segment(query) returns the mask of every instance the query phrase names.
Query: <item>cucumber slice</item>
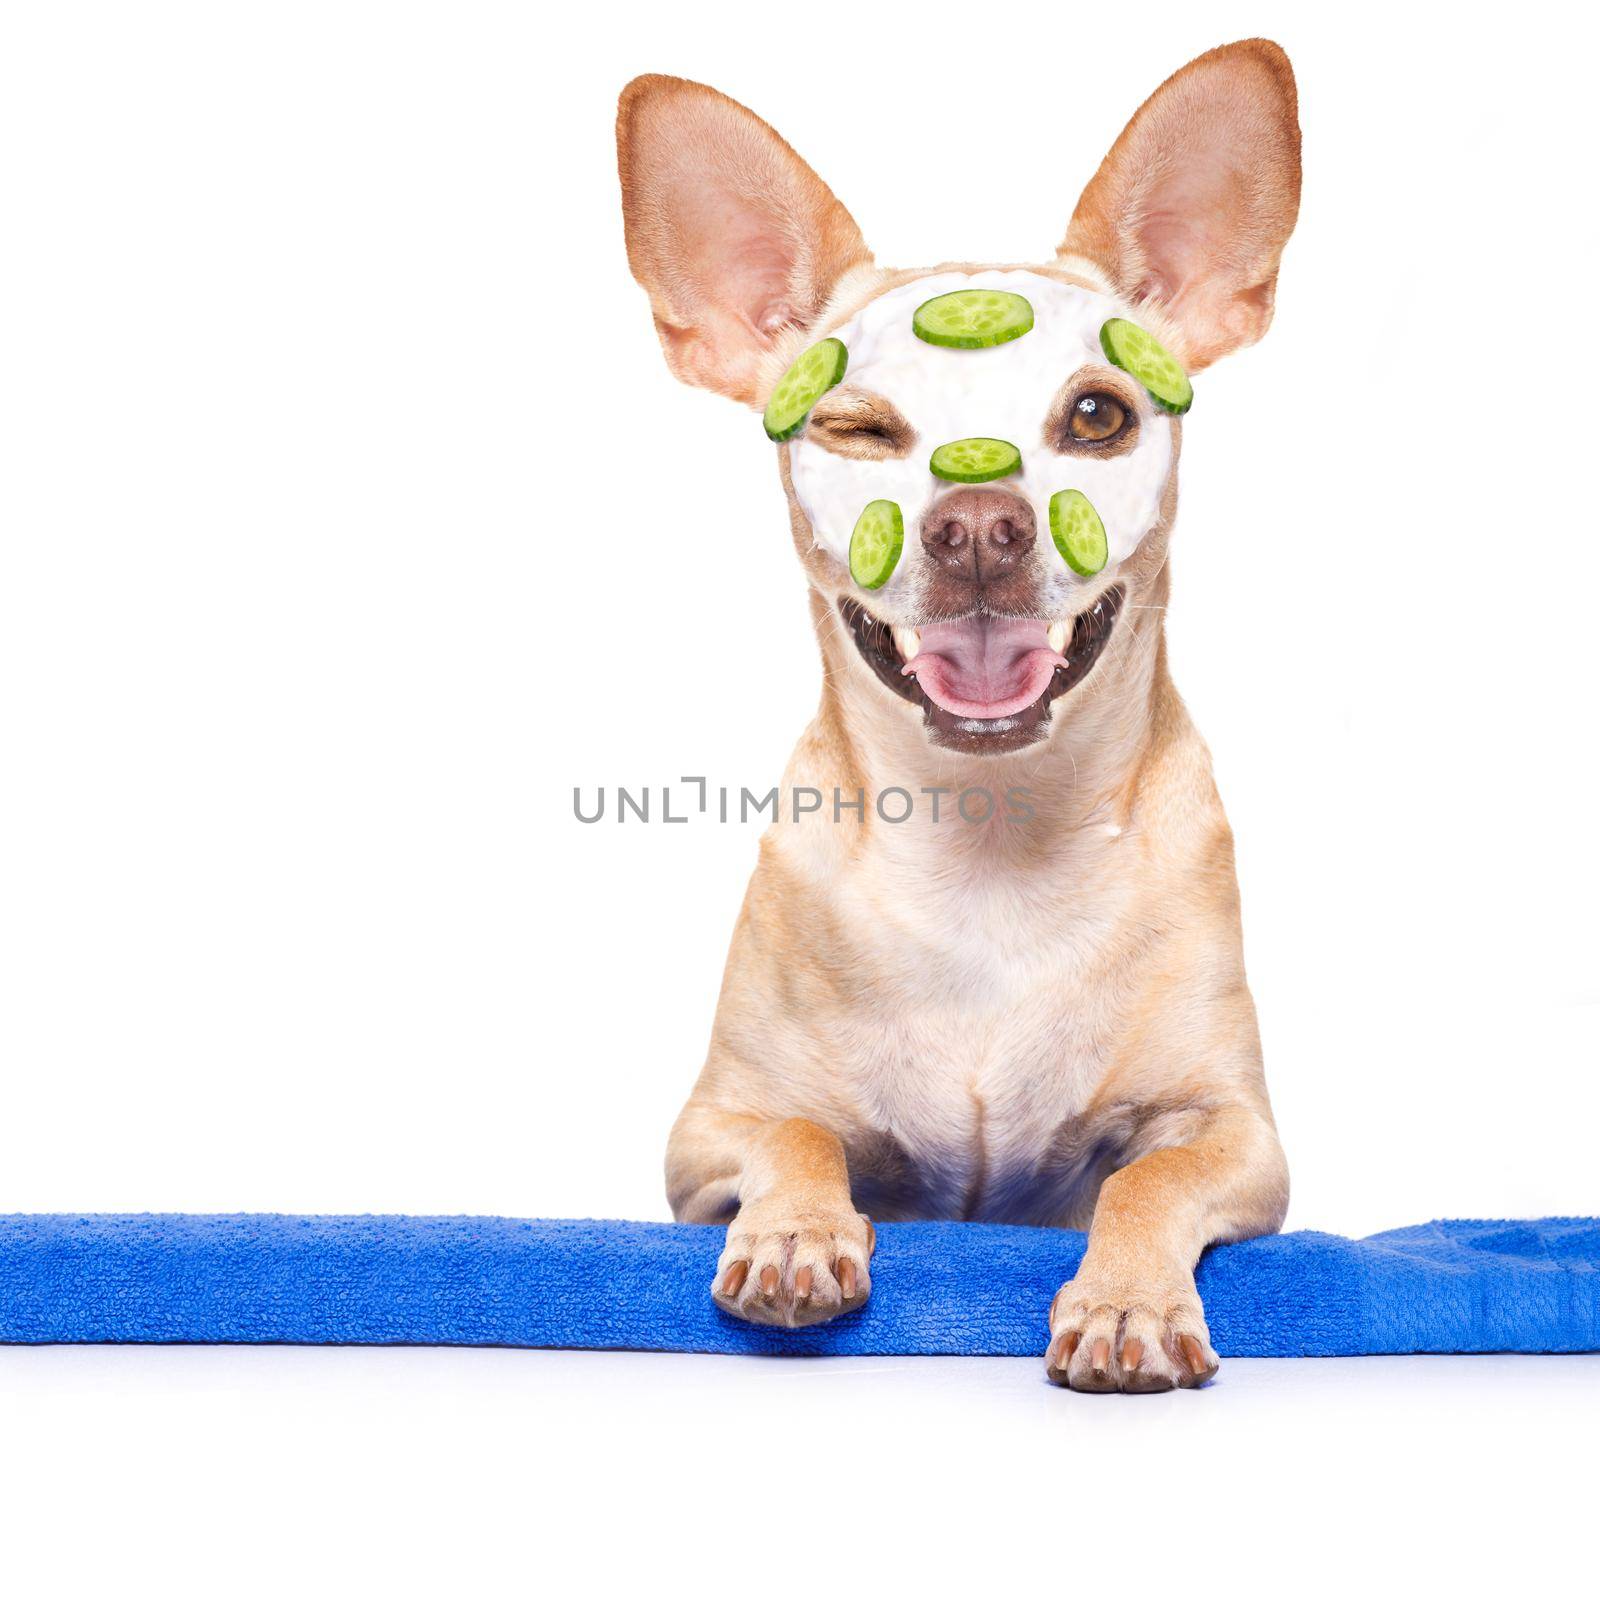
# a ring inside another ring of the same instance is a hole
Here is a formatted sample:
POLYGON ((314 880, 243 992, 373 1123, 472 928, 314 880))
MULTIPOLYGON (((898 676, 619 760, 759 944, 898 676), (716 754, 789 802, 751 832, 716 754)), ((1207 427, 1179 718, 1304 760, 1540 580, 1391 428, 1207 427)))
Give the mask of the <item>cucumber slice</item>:
POLYGON ((1193 396, 1192 384, 1181 366, 1151 334, 1126 319, 1113 317, 1103 324, 1100 334, 1101 346, 1109 361, 1129 374, 1145 388, 1159 407, 1175 415, 1182 415, 1191 407, 1193 396))
POLYGON ((855 524, 849 546, 849 566, 853 579, 862 589, 874 590, 882 587, 893 573, 902 552, 904 527, 902 512, 897 502, 881 499, 868 502, 855 524))
POLYGON ((1017 471, 1021 464, 1020 452, 1014 445, 999 439, 976 437, 948 442, 935 449, 928 464, 933 474, 948 481, 969 484, 981 483, 1005 477, 1017 471))
POLYGON ((1080 490, 1068 489, 1054 494, 1049 503, 1049 519, 1052 537, 1056 547, 1069 567, 1080 576, 1091 577, 1103 570, 1108 557, 1108 542, 1103 522, 1090 501, 1080 490))
POLYGON ((790 365, 778 382, 766 406, 763 421, 768 438, 779 442, 792 438, 803 428, 810 412, 819 399, 843 378, 848 364, 848 351, 838 338, 828 338, 810 347, 790 365))
POLYGON ((987 348, 1019 338, 1032 329, 1035 317, 1030 302, 1020 294, 992 289, 967 289, 944 294, 926 301, 914 312, 913 331, 918 337, 932 344, 953 348, 987 348))

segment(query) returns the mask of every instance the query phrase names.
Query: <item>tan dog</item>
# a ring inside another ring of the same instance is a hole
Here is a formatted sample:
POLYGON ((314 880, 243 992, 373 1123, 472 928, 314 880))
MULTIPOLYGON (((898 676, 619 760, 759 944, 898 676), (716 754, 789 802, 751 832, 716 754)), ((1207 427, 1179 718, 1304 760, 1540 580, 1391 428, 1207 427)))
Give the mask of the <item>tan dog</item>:
POLYGON ((790 361, 824 335, 848 330, 852 368, 777 454, 826 673, 819 714, 799 742, 736 929, 708 1058, 667 1148, 668 1197, 680 1220, 731 1223, 712 1292, 724 1310, 753 1321, 797 1326, 859 1307, 868 1294, 875 1218, 962 1218, 1089 1228, 1087 1255, 1049 1309, 1048 1375, 1077 1389, 1139 1391, 1201 1384, 1217 1369, 1192 1271, 1203 1247, 1280 1227, 1288 1180, 1265 1089, 1255 1012, 1246 985, 1232 844, 1205 750, 1168 676, 1163 629, 1181 424, 1083 339, 1107 306, 1151 332, 1192 373, 1264 334, 1300 188, 1294 75, 1277 45, 1256 39, 1209 52, 1169 79, 1136 113, 1081 198, 1056 261, 1004 281, 1030 285, 1038 324, 1016 347, 1059 390, 1051 400, 1022 380, 985 388, 986 374, 1024 370, 928 347, 925 369, 892 315, 973 266, 922 274, 878 270, 844 207, 777 134, 731 99, 683 79, 640 77, 622 93, 617 134, 629 261, 650 297, 668 363, 680 378, 760 406, 790 361), (981 404, 1032 416, 1019 478, 954 489, 930 474, 924 413, 966 417, 981 404), (913 500, 894 582, 869 593, 852 581, 831 509, 870 498, 875 472, 913 500), (1084 578, 1038 537, 1056 480, 1092 484, 1113 548, 1104 570, 1084 578), (873 797, 945 794, 945 813, 890 821, 873 797), (866 804, 792 819, 787 795, 804 786, 866 804), (950 811, 969 789, 1009 798, 975 826, 950 811))

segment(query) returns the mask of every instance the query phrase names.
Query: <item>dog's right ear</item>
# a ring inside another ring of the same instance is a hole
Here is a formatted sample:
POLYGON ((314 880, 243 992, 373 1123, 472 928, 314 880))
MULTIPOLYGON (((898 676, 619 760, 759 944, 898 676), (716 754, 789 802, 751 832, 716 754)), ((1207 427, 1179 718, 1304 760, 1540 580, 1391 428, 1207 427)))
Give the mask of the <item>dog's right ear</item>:
POLYGON ((648 292, 667 362, 680 379, 756 405, 761 359, 780 334, 813 319, 844 271, 871 258, 856 224, 836 197, 777 133, 744 107, 703 84, 651 74, 631 81, 618 101, 617 140, 627 251, 633 275, 648 292))

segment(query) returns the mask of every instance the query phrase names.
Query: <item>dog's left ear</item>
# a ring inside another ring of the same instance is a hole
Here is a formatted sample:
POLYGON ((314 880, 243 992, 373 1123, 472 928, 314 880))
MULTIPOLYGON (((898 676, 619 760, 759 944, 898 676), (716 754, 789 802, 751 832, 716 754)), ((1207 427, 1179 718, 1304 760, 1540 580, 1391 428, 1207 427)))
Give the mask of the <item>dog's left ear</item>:
POLYGON ((1192 372, 1262 337, 1271 321, 1280 255, 1296 221, 1300 189, 1300 137, 1294 76, 1286 53, 1271 40, 1253 39, 1212 49, 1169 78, 1135 114, 1081 197, 1060 252, 1087 258, 1104 270, 1124 298, 1156 303, 1183 340, 1182 360, 1192 372))
POLYGON ((762 358, 785 329, 810 324, 843 271, 871 259, 856 223, 826 185, 772 128, 741 105, 701 83, 653 74, 633 80, 621 94, 616 125, 628 259, 634 275, 649 294, 667 363, 679 378, 755 405, 762 358))

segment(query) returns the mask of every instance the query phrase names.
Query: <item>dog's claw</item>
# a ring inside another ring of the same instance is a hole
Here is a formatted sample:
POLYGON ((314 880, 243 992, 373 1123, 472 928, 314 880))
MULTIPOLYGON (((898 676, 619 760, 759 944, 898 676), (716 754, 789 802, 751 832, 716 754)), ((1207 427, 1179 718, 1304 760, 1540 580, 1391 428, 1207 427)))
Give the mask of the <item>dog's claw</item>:
POLYGON ((1047 1368, 1052 1376, 1058 1374, 1064 1382, 1068 1367, 1080 1341, 1080 1335, 1075 1331, 1068 1331, 1057 1338, 1053 1343, 1046 1357, 1047 1368))
POLYGON ((811 1266, 801 1267, 795 1276, 794 1293, 797 1302, 802 1303, 808 1300, 812 1293, 814 1278, 811 1266))
POLYGON ((855 1297, 857 1285, 857 1276, 854 1261, 847 1257, 841 1257, 836 1264, 835 1271, 844 1300, 849 1301, 855 1297))
POLYGON ((1193 1334, 1183 1333, 1178 1336, 1178 1344, 1184 1360, 1193 1375, 1197 1377, 1203 1376, 1208 1370, 1209 1365, 1199 1340, 1193 1334))
POLYGON ((1092 1347, 1090 1362, 1093 1371, 1100 1376, 1104 1374, 1109 1370, 1110 1354, 1110 1346, 1108 1340, 1104 1338, 1098 1338, 1092 1347))
POLYGON ((760 1290, 764 1298, 771 1300, 776 1293, 779 1283, 779 1273, 777 1267, 769 1264, 762 1269, 759 1280, 760 1290))
POLYGON ((1137 1370, 1143 1355, 1143 1344, 1141 1340, 1134 1338, 1125 1341, 1120 1352, 1120 1363, 1124 1373, 1131 1373, 1137 1370))
POLYGON ((738 1295, 746 1280, 750 1265, 749 1261, 739 1260, 731 1263, 724 1276, 719 1293, 731 1298, 738 1295))

